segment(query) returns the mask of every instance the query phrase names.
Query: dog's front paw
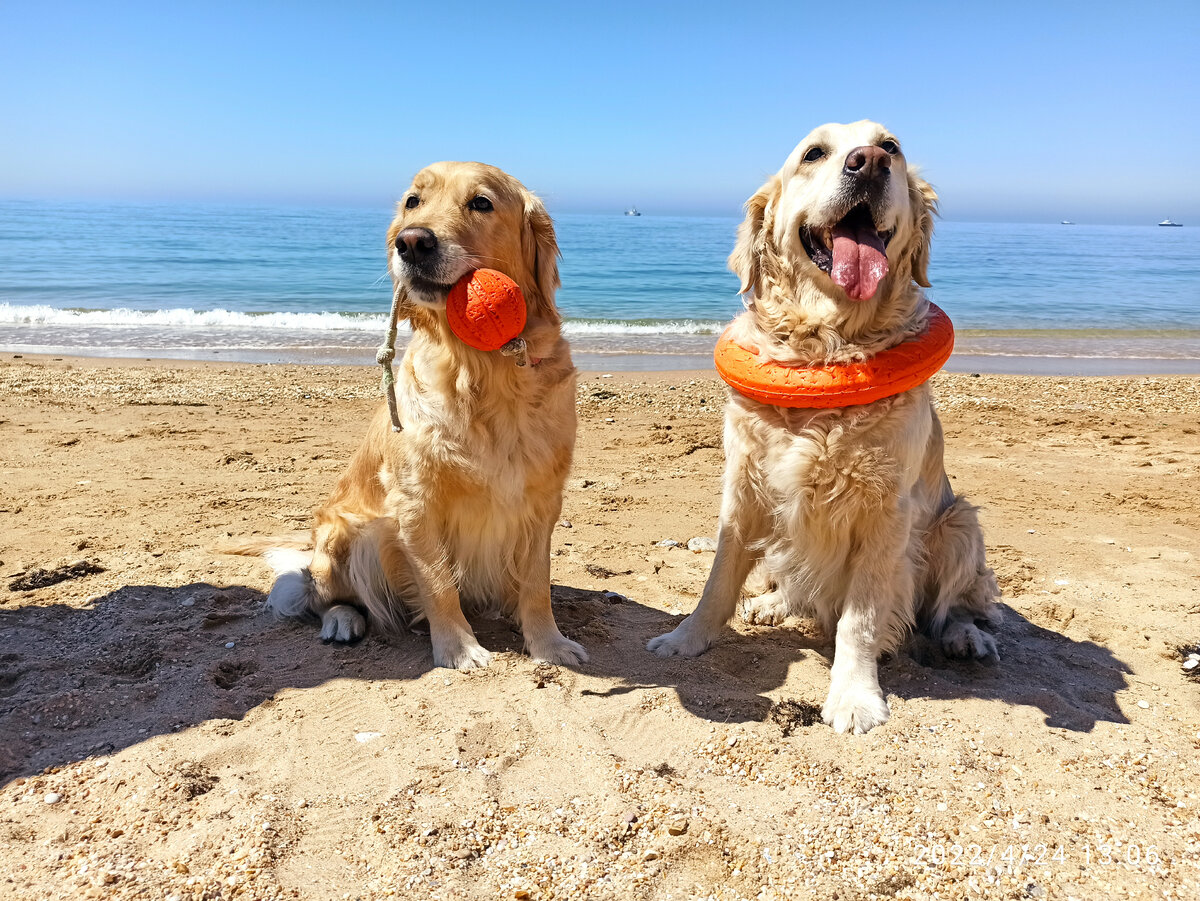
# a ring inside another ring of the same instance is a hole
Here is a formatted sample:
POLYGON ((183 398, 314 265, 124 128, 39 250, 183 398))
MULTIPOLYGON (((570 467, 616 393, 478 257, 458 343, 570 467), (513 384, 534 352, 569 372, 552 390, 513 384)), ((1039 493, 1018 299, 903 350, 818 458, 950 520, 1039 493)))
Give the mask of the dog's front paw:
POLYGON ((850 732, 862 734, 879 725, 883 724, 889 719, 890 711, 879 689, 865 686, 851 686, 844 689, 831 688, 829 695, 822 709, 822 717, 824 722, 840 733, 850 732))
POLYGON ((433 659, 436 666, 461 670, 467 670, 480 667, 487 667, 491 660, 491 654, 479 644, 471 632, 456 632, 446 635, 432 635, 433 651, 433 659))
POLYGON ((321 640, 325 642, 350 643, 358 641, 365 635, 366 623, 364 616, 355 608, 347 605, 335 605, 322 613, 322 625, 320 633, 321 640))
POLYGON ((691 621, 689 616, 672 632, 650 639, 646 648, 660 657, 678 656, 695 657, 706 651, 712 642, 712 636, 701 634, 700 630, 688 627, 691 621))
POLYGON ((589 658, 585 649, 579 644, 557 633, 549 639, 529 640, 528 645, 530 656, 536 661, 568 666, 573 666, 587 662, 589 658))
POLYGON ((747 624, 768 625, 779 625, 789 616, 790 610, 783 593, 779 589, 745 600, 742 609, 742 618, 747 624))
POLYGON ((976 626, 974 622, 965 620, 954 620, 946 626, 941 637, 943 650, 948 656, 962 658, 972 658, 988 663, 995 663, 999 661, 998 646, 994 636, 976 626))

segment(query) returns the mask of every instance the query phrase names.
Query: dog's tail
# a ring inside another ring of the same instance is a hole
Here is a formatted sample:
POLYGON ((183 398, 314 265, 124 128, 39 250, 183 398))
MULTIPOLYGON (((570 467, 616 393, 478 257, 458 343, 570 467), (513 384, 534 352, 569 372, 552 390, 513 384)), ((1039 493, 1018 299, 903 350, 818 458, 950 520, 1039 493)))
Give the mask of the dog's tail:
POLYGON ((309 568, 313 557, 311 534, 297 532, 286 536, 245 539, 222 547, 221 553, 262 557, 276 573, 276 578, 268 597, 267 605, 279 615, 290 617, 304 617, 313 614, 314 585, 309 568))
POLYGON ((301 532, 297 531, 280 536, 246 538, 221 545, 218 549, 218 553, 234 555, 268 557, 273 551, 284 550, 310 550, 313 546, 311 531, 301 532))
POLYGON ((268 606, 280 615, 290 617, 303 617, 314 613, 312 602, 314 591, 314 585, 309 568, 313 556, 312 551, 287 548, 275 548, 266 551, 263 555, 269 565, 275 570, 276 578, 268 597, 268 606))

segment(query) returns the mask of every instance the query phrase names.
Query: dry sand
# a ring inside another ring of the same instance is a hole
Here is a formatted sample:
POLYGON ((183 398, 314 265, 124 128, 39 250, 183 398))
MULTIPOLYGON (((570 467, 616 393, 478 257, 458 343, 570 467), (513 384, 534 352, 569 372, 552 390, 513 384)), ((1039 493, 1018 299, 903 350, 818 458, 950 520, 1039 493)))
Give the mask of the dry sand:
POLYGON ((263 562, 213 553, 226 537, 302 530, 353 449, 376 402, 376 370, 6 358, 0 364, 0 898, 532 898, 1200 898, 1200 685, 1180 665, 1200 642, 1200 378, 1084 379, 943 375, 936 379, 954 485, 979 503, 1005 606, 998 667, 950 662, 918 638, 880 668, 893 719, 864 737, 838 735, 810 717, 826 692, 831 643, 802 619, 772 629, 738 624, 703 658, 658 660, 643 645, 693 609, 713 556, 656 544, 713 535, 720 494, 722 389, 709 374, 581 377, 579 445, 552 557, 558 622, 593 655, 578 671, 532 664, 508 622, 477 621, 481 643, 498 653, 488 670, 462 673, 432 668, 427 635, 326 647, 311 626, 272 619, 262 604, 271 577, 263 562), (37 572, 81 562, 54 584, 37 572))

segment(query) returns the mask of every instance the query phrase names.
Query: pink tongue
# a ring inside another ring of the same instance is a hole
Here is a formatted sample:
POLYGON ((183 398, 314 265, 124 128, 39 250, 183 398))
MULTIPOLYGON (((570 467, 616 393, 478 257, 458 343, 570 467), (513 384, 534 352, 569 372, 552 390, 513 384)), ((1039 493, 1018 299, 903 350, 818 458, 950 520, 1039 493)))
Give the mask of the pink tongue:
POLYGON ((834 228, 833 237, 831 276, 834 282, 840 286, 851 299, 862 301, 868 300, 874 296, 879 284, 888 272, 888 263, 883 242, 877 231, 868 226, 854 227, 840 224, 834 228))

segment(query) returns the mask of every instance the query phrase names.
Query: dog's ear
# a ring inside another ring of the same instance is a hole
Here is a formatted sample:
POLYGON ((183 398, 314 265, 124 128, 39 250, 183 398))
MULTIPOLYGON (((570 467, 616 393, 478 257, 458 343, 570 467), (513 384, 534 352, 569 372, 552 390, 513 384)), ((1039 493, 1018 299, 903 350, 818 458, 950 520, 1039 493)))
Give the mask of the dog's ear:
POLYGON ((554 303, 554 295, 560 284, 558 264, 559 251, 553 222, 541 200, 531 193, 526 193, 524 201, 524 221, 521 238, 526 267, 534 280, 539 298, 542 316, 557 317, 554 303))
POLYGON ((761 258, 769 230, 768 221, 772 216, 781 191, 781 179, 777 176, 772 176, 745 204, 745 218, 739 226, 737 241, 728 261, 728 266, 739 278, 741 282, 739 293, 744 294, 751 291, 758 292, 761 270, 761 258))
POLYGON ((932 237, 934 229, 934 218, 938 212, 938 198, 934 189, 917 174, 916 170, 910 167, 908 174, 910 205, 913 211, 915 232, 913 240, 915 244, 912 254, 912 278, 922 287, 930 287, 927 274, 932 237))

